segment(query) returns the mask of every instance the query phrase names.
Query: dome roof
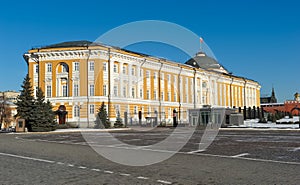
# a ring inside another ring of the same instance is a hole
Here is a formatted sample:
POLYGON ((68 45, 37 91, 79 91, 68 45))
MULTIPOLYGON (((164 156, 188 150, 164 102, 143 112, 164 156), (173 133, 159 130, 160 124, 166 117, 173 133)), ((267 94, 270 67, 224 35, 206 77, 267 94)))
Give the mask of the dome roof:
POLYGON ((191 66, 208 70, 214 70, 216 71, 228 73, 228 71, 220 64, 213 58, 208 56, 203 52, 198 52, 195 57, 192 58, 188 60, 185 64, 191 65, 191 66))

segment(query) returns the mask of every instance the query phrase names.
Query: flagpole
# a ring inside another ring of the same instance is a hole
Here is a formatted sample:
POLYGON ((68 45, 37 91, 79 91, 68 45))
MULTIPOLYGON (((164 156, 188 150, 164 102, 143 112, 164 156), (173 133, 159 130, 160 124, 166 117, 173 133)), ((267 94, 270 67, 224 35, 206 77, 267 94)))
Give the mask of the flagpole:
POLYGON ((201 50, 203 49, 202 46, 203 42, 203 38, 201 36, 199 40, 200 40, 200 52, 204 52, 201 50))

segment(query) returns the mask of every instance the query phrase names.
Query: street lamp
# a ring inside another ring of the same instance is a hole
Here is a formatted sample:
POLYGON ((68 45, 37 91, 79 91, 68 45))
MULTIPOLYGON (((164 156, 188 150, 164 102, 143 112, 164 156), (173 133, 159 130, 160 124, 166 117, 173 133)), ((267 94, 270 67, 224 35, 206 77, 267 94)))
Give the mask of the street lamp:
POLYGON ((80 128, 80 112, 82 111, 80 111, 82 107, 80 104, 78 107, 79 111, 78 109, 79 113, 78 111, 79 114, 78 115, 78 128, 80 128))

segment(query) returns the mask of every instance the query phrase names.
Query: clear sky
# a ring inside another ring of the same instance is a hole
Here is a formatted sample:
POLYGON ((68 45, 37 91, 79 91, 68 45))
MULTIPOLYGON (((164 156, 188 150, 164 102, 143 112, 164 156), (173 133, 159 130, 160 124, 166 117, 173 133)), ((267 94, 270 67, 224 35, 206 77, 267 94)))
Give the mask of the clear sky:
MULTIPOLYGON (((273 84, 278 100, 282 102, 287 99, 292 99, 295 92, 300 92, 300 2, 296 0, 278 0, 274 1, 252 0, 204 0, 186 1, 172 0, 100 1, 81 1, 54 0, 48 1, 33 0, 23 1, 15 1, 1 1, 0 16, 0 91, 9 90, 19 90, 23 79, 27 72, 27 66, 22 56, 27 50, 33 47, 47 45, 65 41, 80 40, 88 40, 93 41, 102 34, 113 28, 132 21, 149 20, 160 20, 172 22, 185 27, 204 38, 206 44, 208 44, 221 64, 236 75, 243 76, 257 81, 262 85, 261 94, 270 94, 273 84)), ((179 61, 178 56, 172 56, 171 52, 151 49, 155 53, 148 53, 179 61)), ((152 51, 144 49, 146 53, 152 51)))

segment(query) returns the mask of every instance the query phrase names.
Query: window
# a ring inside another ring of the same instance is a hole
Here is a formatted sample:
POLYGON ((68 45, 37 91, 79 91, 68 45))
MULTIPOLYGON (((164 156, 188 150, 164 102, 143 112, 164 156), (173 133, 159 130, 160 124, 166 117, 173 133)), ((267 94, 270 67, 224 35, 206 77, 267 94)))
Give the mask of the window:
POLYGON ((118 87, 116 86, 114 86, 114 96, 118 96, 118 87))
POLYGON ((62 66, 62 72, 68 72, 67 66, 64 64, 62 66))
POLYGON ((50 72, 51 74, 52 70, 52 64, 51 63, 47 63, 47 72, 50 72))
POLYGON ((39 65, 36 64, 35 67, 35 73, 39 73, 39 65))
POLYGON ((134 106, 134 114, 137 114, 138 107, 136 106, 134 106))
POLYGON ((35 93, 37 96, 38 92, 38 87, 36 87, 35 89, 35 93))
POLYGON ((89 96, 94 96, 94 86, 95 85, 91 84, 89 86, 89 96))
POLYGON ((147 92, 147 99, 150 99, 150 93, 148 89, 147 92))
POLYGON ((67 97, 68 96, 67 89, 67 85, 63 85, 62 88, 63 93, 63 97, 67 97))
POLYGON ((74 65, 74 71, 79 71, 79 62, 75 62, 74 65))
POLYGON ((164 92, 161 92, 161 100, 164 101, 164 92))
POLYGON ((170 100, 171 102, 171 94, 172 93, 168 92, 168 98, 167 96, 169 102, 170 100))
POLYGON ((157 74, 158 73, 154 72, 154 76, 153 77, 155 81, 157 78, 157 74))
POLYGON ((119 116, 120 118, 120 105, 114 105, 114 107, 117 119, 119 116))
POLYGON ((89 114, 94 114, 95 112, 95 105, 91 104, 93 105, 89 105, 89 114))
POLYGON ((103 85, 103 96, 106 96, 107 94, 107 86, 105 85, 103 85))
POLYGON ((156 101, 157 97, 157 93, 158 92, 154 91, 154 98, 156 101))
POLYGON ((117 73, 118 71, 117 70, 117 66, 118 65, 114 64, 114 72, 117 73))
POLYGON ((206 104, 206 96, 202 96, 202 104, 206 104))
POLYGON ((132 97, 135 98, 135 88, 132 88, 132 97))
POLYGON ((169 83, 171 83, 171 75, 167 75, 168 84, 169 83))
POLYGON ((89 64, 89 71, 94 71, 94 61, 90 61, 89 64))
POLYGON ((79 96, 79 88, 78 84, 74 84, 73 95, 74 96, 79 96))
POLYGON ((143 98, 143 91, 144 90, 140 89, 140 98, 143 98))
POLYGON ((36 97, 37 93, 37 91, 38 87, 36 86, 34 86, 34 91, 33 89, 34 93, 34 97, 36 97))
POLYGON ((123 74, 126 74, 126 66, 123 66, 123 74))
POLYGON ((135 69, 136 68, 132 67, 131 72, 131 73, 134 77, 135 73, 135 69))
POLYGON ((126 97, 126 87, 123 87, 123 97, 126 97))
POLYGON ((107 71, 107 63, 105 63, 107 62, 103 63, 103 71, 107 71))
POLYGON ((80 107, 77 105, 75 105, 74 108, 74 117, 79 117, 80 115, 80 107))
POLYGON ((150 73, 147 69, 146 74, 146 78, 150 78, 150 73))
POLYGON ((168 111, 168 115, 172 115, 172 108, 167 108, 168 111))
POLYGON ((46 95, 48 98, 51 97, 51 85, 47 85, 46 94, 46 95))

